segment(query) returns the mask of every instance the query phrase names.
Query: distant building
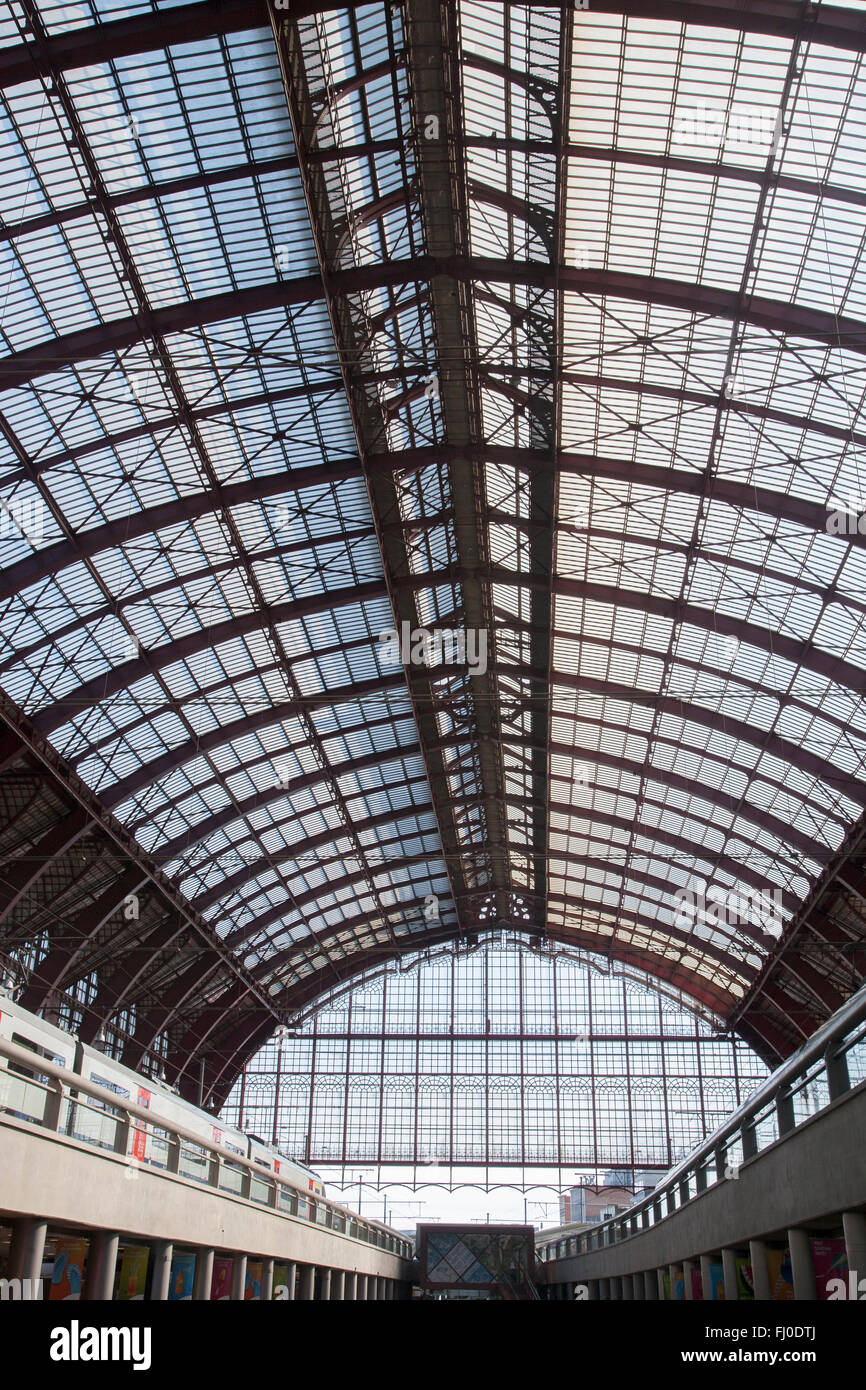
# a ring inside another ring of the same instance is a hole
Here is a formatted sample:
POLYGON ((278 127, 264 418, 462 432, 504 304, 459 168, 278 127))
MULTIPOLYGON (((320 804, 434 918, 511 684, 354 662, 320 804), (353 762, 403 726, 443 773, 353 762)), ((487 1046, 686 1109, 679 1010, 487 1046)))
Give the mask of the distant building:
POLYGON ((586 1184, 575 1186, 560 1194, 560 1224, 601 1222, 641 1200, 656 1186, 659 1175, 646 1172, 636 1172, 632 1174, 631 1170, 612 1170, 605 1173, 603 1183, 599 1185, 586 1184))

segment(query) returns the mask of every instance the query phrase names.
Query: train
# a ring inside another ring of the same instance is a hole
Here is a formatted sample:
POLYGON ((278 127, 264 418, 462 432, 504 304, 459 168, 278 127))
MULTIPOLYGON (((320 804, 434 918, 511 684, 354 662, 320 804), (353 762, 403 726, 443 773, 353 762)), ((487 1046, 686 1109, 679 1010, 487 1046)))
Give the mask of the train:
MULTIPOLYGON (((105 1102, 81 1094, 75 1104, 66 1103, 60 1129, 74 1138, 114 1151, 117 1109, 111 1105, 112 1094, 135 1103, 153 1113, 153 1124, 133 1122, 130 1155, 135 1162, 166 1169, 170 1148, 166 1132, 158 1122, 179 1126, 225 1151, 229 1174, 232 1155, 244 1158, 263 1170, 279 1174, 310 1199, 326 1197, 323 1182, 308 1166, 255 1135, 219 1125, 214 1116, 187 1101, 159 1080, 139 1074, 77 1036, 25 1010, 0 993, 0 1037, 82 1077, 106 1090, 105 1102)), ((48 1080, 35 1066, 32 1073, 0 1056, 0 1107, 29 1120, 42 1118, 33 1114, 33 1088, 27 1088, 27 1080, 48 1080)), ((205 1178, 209 1151, 188 1144, 184 1146, 182 1174, 199 1179, 205 1178)), ((243 1175, 236 1169, 238 1186, 243 1175)))

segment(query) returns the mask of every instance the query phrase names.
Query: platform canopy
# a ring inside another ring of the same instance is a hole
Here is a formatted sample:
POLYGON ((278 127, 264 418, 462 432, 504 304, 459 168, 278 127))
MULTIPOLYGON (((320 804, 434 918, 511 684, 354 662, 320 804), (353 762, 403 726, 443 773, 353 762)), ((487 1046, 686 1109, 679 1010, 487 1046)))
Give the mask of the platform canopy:
POLYGON ((794 1049, 866 976, 862 848, 866 744, 866 454, 866 273, 863 268, 866 5, 592 0, 592 6, 454 0, 332 5, 17 1, 0 15, 2 316, 0 395, 0 768, 0 951, 26 1006, 67 1013, 85 1037, 104 1029, 125 1059, 221 1101, 243 1062, 277 1025, 376 962, 501 927, 587 949, 645 972, 773 1061, 794 1049))

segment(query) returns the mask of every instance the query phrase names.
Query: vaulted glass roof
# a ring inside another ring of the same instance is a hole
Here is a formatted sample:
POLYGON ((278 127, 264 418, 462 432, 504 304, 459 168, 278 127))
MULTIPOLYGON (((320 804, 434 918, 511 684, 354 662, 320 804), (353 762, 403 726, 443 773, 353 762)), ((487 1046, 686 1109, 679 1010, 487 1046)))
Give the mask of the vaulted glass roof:
MULTIPOLYGON (((843 519, 866 508, 863 217, 865 5, 717 7, 707 3, 552 5, 420 0, 358 5, 53 5, 21 0, 0 19, 2 106, 0 397, 0 677, 6 719, 91 808, 245 986, 233 1001, 258 1024, 286 1016, 376 960, 497 926, 561 940, 650 972, 773 1055, 789 1049, 857 984, 859 925, 814 910, 860 842, 866 744, 863 535, 843 519), (427 661, 389 653, 390 630, 440 635, 427 661)), ((75 968, 100 971, 127 941, 103 936, 75 968)))

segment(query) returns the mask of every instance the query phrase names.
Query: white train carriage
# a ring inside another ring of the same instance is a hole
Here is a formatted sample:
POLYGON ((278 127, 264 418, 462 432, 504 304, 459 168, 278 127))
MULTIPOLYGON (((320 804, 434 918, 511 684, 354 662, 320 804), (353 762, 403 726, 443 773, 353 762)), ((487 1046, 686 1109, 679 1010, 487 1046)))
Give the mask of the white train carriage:
MULTIPOLYGON (((58 1066, 74 1071, 76 1059, 76 1040, 74 1035, 22 1009, 10 998, 0 994, 0 1037, 34 1053, 35 1058, 41 1057, 58 1066)), ((20 1118, 43 1124, 49 1093, 42 1087, 49 1082, 49 1077, 36 1066, 32 1068, 8 1060, 0 1054, 0 1108, 20 1118)), ((65 1130, 68 1121, 69 1103, 65 1100, 61 1116, 60 1130, 65 1130)))
MULTIPOLYGON (((165 1127, 178 1126, 223 1150, 219 1187, 241 1193, 245 1169, 232 1163, 232 1157, 248 1159, 265 1173, 276 1174, 293 1184, 300 1194, 296 1205, 283 1203, 306 1219, 317 1220, 317 1199, 325 1197, 324 1186, 312 1170, 260 1139, 220 1124, 212 1115, 182 1098, 160 1081, 135 1072, 92 1045, 82 1043, 77 1036, 26 1011, 6 997, 0 995, 0 1035, 105 1089, 105 1100, 73 1092, 73 1102, 64 1100, 60 1131, 89 1144, 114 1152, 125 1142, 128 1154, 135 1162, 165 1169, 170 1165, 172 1142, 165 1127), (122 1122, 123 1112, 111 1102, 112 1095, 139 1105, 153 1114, 153 1124, 133 1119, 128 1143, 122 1122)), ((48 1080, 46 1075, 0 1058, 0 1107, 35 1122, 43 1122, 47 1093, 34 1083, 48 1080)), ((209 1180, 210 1151, 185 1140, 179 1156, 178 1173, 203 1183, 209 1180)), ((266 1188, 252 1177, 251 1196, 266 1199, 266 1188)))

